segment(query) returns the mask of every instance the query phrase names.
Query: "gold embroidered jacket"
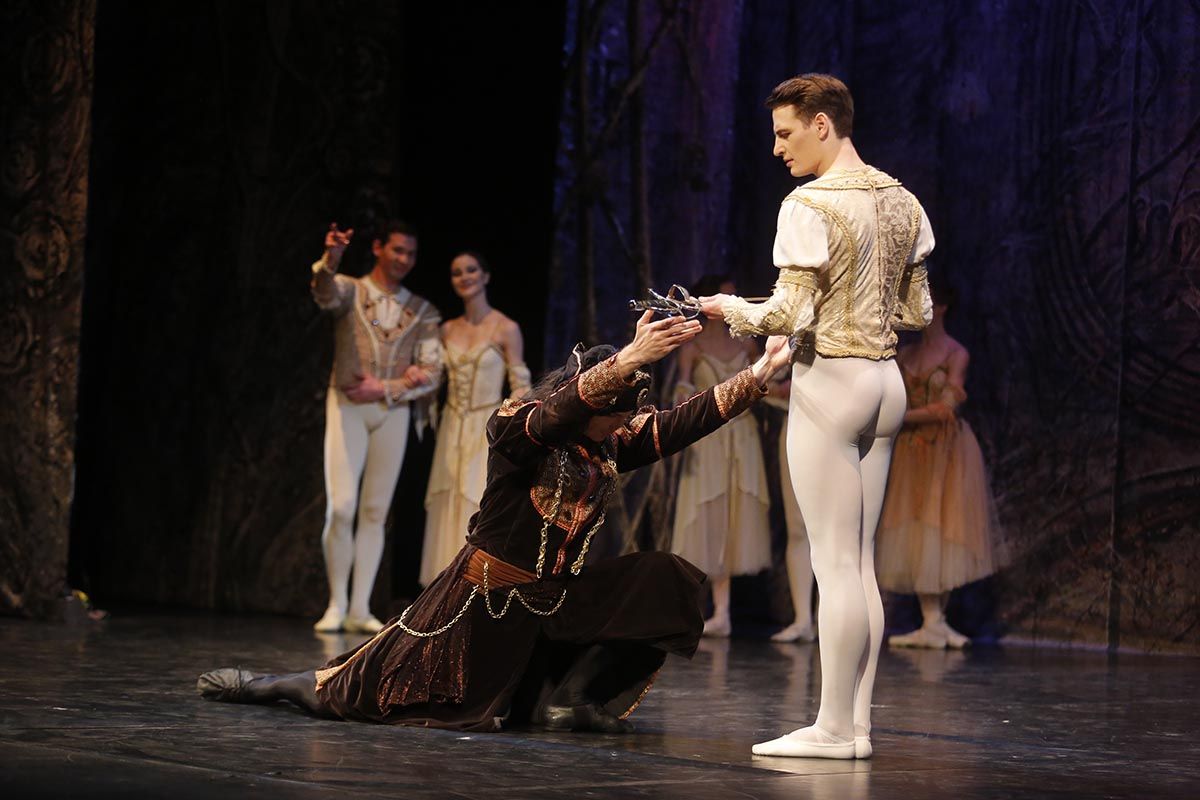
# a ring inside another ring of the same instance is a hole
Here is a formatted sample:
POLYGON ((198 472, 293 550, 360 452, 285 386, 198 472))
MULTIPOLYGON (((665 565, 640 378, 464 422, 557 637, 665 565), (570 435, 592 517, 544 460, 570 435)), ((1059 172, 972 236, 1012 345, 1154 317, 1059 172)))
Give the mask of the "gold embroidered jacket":
POLYGON ((791 192, 781 204, 773 256, 780 273, 769 301, 756 305, 737 298, 726 304, 725 319, 734 334, 784 335, 815 340, 815 350, 825 357, 858 357, 879 360, 895 356, 896 329, 922 330, 933 318, 924 260, 934 247, 934 238, 920 203, 898 181, 871 166, 862 169, 833 171, 791 192))

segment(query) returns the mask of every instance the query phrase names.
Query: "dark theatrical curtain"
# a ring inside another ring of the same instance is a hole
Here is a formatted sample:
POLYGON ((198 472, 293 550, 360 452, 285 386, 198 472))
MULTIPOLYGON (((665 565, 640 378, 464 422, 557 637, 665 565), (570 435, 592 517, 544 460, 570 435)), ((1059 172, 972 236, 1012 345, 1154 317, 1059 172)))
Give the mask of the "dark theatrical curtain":
MULTIPOLYGON (((711 272, 733 272, 744 295, 766 294, 773 280, 770 250, 779 201, 794 184, 770 153, 771 131, 762 100, 777 82, 800 72, 829 71, 847 80, 856 98, 855 142, 865 159, 901 179, 923 200, 938 238, 933 277, 955 288, 960 300, 947 325, 972 353, 966 414, 981 437, 1008 538, 1019 558, 1001 578, 1003 618, 1017 633, 1164 649, 1200 650, 1200 404, 1200 84, 1192 78, 1200 64, 1200 7, 1186 0, 1110 0, 1098 3, 819 3, 576 2, 568 8, 565 86, 556 190, 556 282, 547 329, 547 354, 561 353, 577 338, 617 340, 627 336, 632 321, 624 301, 650 284, 660 289, 711 272)), ((630 518, 648 507, 666 525, 668 508, 634 488, 630 518)), ((778 563, 770 613, 789 614, 778 563)))
MULTIPOLYGON (((330 327, 309 298, 308 266, 320 253, 322 232, 331 219, 361 225, 402 211, 389 184, 397 172, 394 143, 401 113, 386 101, 402 73, 386 43, 385 31, 398 23, 403 10, 392 4, 199 3, 182 10, 170 4, 102 2, 97 18, 97 83, 80 426, 80 491, 74 528, 77 578, 101 598, 207 607, 312 612, 325 603, 319 538, 324 508, 321 456, 324 398, 332 342, 330 327)), ((359 275, 366 267, 366 248, 359 248, 346 270, 359 275)))
MULTIPOLYGON (((78 493, 72 531, 72 578, 103 603, 131 602, 318 615, 328 599, 320 542, 325 510, 322 447, 333 328, 309 297, 310 270, 330 220, 357 230, 342 270, 358 276, 370 270, 372 226, 391 216, 407 218, 420 230, 420 258, 405 284, 454 317, 463 308, 449 286, 448 263, 459 249, 479 248, 495 266, 489 298, 526 330, 530 366, 539 367, 562 20, 560 7, 491 5, 466 18, 451 5, 391 2, 276 2, 105 0, 97 6, 94 135, 82 344, 78 493)), ((383 617, 392 598, 414 590, 421 546, 424 491, 433 439, 410 443, 396 497, 373 609, 383 617)))
POLYGON ((10 2, 0 7, 0 98, 3 140, 0 174, 0 259, 0 533, 0 611, 45 616, 66 587, 69 517, 73 491, 75 422, 93 76, 94 0, 58 0, 54 2, 10 2))

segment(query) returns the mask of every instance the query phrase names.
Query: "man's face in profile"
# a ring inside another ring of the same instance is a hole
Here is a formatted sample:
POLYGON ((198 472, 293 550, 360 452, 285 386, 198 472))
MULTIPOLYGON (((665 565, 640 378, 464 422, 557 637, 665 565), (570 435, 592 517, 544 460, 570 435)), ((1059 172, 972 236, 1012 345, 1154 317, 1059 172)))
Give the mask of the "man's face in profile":
POLYGON ((773 154, 781 158, 792 176, 798 178, 816 173, 821 157, 821 139, 815 119, 807 124, 795 115, 795 106, 785 105, 772 109, 772 121, 775 136, 773 154))

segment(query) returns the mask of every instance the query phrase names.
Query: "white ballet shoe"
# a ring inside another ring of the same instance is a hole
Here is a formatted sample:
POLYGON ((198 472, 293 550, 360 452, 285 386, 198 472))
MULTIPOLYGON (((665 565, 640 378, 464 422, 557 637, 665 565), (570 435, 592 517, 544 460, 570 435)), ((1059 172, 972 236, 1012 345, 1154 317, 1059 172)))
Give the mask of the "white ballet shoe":
POLYGON ((939 631, 923 627, 906 634, 890 636, 887 640, 889 647, 939 649, 945 649, 947 645, 947 638, 939 631))
POLYGON ((848 739, 835 736, 817 726, 806 727, 769 741, 753 745, 752 751, 755 755, 785 757, 840 759, 852 759, 856 757, 856 742, 854 738, 848 739))
POLYGON ((807 624, 793 623, 770 637, 771 641, 778 642, 812 642, 816 640, 816 635, 811 624, 807 624))
POLYGON ((707 637, 722 638, 727 638, 731 635, 732 629, 730 618, 727 614, 720 616, 715 616, 705 621, 704 626, 703 635, 707 637))
POLYGON ((382 622, 369 613, 364 616, 349 616, 344 619, 344 629, 348 632, 366 634, 375 634, 381 631, 384 627, 382 622))
POLYGON ((313 625, 313 630, 322 633, 333 633, 342 631, 346 618, 344 612, 330 606, 326 611, 320 620, 313 625))
POLYGON ((859 724, 855 724, 854 729, 855 759, 868 759, 872 756, 873 750, 868 727, 859 724), (864 733, 858 733, 861 729, 864 733))
POLYGON ((971 642, 970 638, 954 629, 943 619, 933 626, 934 630, 945 637, 947 647, 953 649, 963 649, 968 646, 971 642))

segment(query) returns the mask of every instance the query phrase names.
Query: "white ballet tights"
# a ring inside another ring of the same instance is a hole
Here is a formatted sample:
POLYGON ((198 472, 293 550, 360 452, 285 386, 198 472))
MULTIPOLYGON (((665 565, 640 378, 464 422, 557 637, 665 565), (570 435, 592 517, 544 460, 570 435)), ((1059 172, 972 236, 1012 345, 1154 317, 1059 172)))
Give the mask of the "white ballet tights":
POLYGON ((410 410, 407 404, 389 410, 381 403, 353 404, 339 390, 330 387, 327 397, 327 418, 324 444, 327 509, 322 543, 330 592, 329 607, 344 615, 362 618, 370 615, 369 602, 384 546, 384 524, 404 458, 408 434, 410 410), (353 569, 353 585, 348 597, 348 587, 353 569), (353 525, 357 509, 357 529, 353 525))
MULTIPOLYGON (((883 632, 883 608, 874 570, 874 537, 881 510, 894 437, 901 427, 906 404, 905 388, 896 362, 854 358, 827 358, 817 355, 811 364, 797 363, 793 368, 787 444, 788 460, 795 493, 807 527, 812 566, 821 599, 818 613, 822 675, 821 703, 815 726, 788 735, 829 750, 828 757, 854 757, 853 738, 869 735, 872 693, 883 632)), ((780 755, 826 755, 819 752, 776 752, 780 755)))

